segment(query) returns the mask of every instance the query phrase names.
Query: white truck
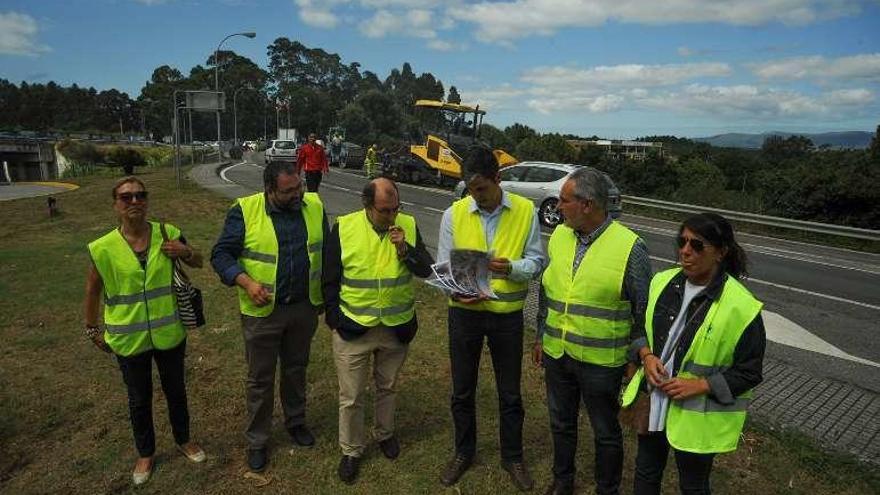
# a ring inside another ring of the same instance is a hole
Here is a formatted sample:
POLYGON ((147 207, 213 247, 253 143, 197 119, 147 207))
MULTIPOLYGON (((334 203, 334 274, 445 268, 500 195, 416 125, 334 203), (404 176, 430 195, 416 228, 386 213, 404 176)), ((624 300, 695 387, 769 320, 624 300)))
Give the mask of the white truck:
POLYGON ((293 128, 279 128, 277 138, 279 140, 286 140, 297 141, 297 130, 293 128))

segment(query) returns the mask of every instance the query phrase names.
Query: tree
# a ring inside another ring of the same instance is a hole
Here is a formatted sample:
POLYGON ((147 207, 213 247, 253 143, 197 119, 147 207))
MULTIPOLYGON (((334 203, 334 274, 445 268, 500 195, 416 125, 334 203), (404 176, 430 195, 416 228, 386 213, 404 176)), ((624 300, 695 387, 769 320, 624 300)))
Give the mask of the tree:
POLYGON ((457 104, 461 104, 461 97, 456 87, 454 86, 450 86, 446 100, 449 103, 457 104))
POLYGON ((870 144, 869 149, 869 155, 875 163, 880 164, 880 125, 878 125, 874 136, 870 144))
POLYGON ((136 167, 145 165, 145 159, 137 150, 129 147, 118 146, 111 149, 107 155, 107 159, 116 166, 121 167, 126 175, 133 175, 135 166, 136 167))
POLYGON ((538 135, 535 130, 525 125, 517 123, 514 124, 505 128, 504 132, 513 144, 517 145, 522 141, 528 138, 537 137, 538 135))

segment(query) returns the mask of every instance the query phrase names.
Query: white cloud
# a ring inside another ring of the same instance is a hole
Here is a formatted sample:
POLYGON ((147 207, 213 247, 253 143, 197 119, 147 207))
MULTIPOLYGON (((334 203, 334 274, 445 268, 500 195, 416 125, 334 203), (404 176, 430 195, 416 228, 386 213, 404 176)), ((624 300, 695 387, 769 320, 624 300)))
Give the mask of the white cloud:
POLYGON ((166 3, 167 0, 135 0, 139 3, 149 6, 161 4, 166 3))
POLYGON ((854 79, 880 80, 880 53, 871 53, 828 59, 820 55, 789 58, 747 65, 755 75, 764 79, 785 79, 789 80, 808 79, 816 80, 839 79, 849 80, 854 79))
POLYGON ((705 77, 727 77, 733 72, 727 63, 696 63, 690 64, 646 65, 636 64, 625 64, 613 66, 600 66, 584 69, 560 66, 552 67, 537 67, 526 72, 521 78, 524 82, 554 90, 572 91, 595 90, 625 87, 637 87, 675 85, 687 80, 705 77))
POLYGON ((865 113, 871 111, 864 106, 874 100, 874 94, 865 89, 837 90, 823 93, 815 96, 793 91, 760 88, 752 85, 720 86, 710 86, 693 84, 676 91, 647 96, 634 103, 640 106, 678 112, 682 111, 710 116, 721 116, 764 119, 783 118, 842 117, 865 113))
POLYGON ((514 0, 510 1, 484 1, 452 11, 452 15, 461 21, 477 23, 476 34, 481 40, 496 42, 538 35, 548 35, 565 28, 595 27, 610 21, 654 25, 663 25, 683 23, 716 23, 751 26, 777 22, 794 25, 808 24, 822 20, 855 14, 860 11, 860 0, 836 0, 831 2, 820 0, 681 0, 670 2, 651 0, 514 0))
POLYGON ((437 51, 445 52, 456 51, 462 51, 467 49, 467 44, 461 43, 455 43, 447 40, 437 39, 433 39, 428 41, 427 46, 430 49, 437 51))
POLYGON ((15 12, 6 13, 0 13, 0 54, 34 56, 52 50, 47 46, 36 41, 39 27, 35 19, 29 15, 15 12))
POLYGON ((294 0, 299 8, 299 18, 306 24, 313 27, 329 29, 336 27, 339 23, 339 18, 330 10, 333 6, 334 2, 325 2, 317 3, 312 0, 294 0))
POLYGON ((432 21, 432 12, 428 10, 415 9, 401 13, 397 13, 387 10, 379 10, 372 17, 361 22, 359 28, 364 35, 371 38, 379 38, 399 34, 417 38, 432 39, 437 37, 432 21))

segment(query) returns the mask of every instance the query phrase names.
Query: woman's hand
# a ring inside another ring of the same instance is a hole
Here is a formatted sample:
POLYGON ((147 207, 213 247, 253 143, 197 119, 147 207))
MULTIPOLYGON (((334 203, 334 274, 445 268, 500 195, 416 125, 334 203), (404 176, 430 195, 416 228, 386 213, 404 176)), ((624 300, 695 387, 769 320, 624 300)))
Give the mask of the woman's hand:
POLYGON ((169 240, 162 243, 161 250, 164 254, 173 260, 178 259, 187 260, 191 258, 193 254, 193 249, 189 246, 175 239, 176 240, 169 240))
POLYGON ((681 378, 675 377, 663 383, 658 387, 673 400, 682 400, 701 395, 707 394, 710 390, 708 383, 704 378, 692 379, 681 378))
POLYGON ((668 379, 669 375, 661 361, 656 355, 650 353, 645 355, 643 362, 646 377, 647 377, 650 384, 655 387, 660 387, 662 383, 668 379))
POLYGON ((539 341, 534 343, 532 351, 532 358, 533 362, 536 367, 543 367, 543 348, 542 343, 539 341))

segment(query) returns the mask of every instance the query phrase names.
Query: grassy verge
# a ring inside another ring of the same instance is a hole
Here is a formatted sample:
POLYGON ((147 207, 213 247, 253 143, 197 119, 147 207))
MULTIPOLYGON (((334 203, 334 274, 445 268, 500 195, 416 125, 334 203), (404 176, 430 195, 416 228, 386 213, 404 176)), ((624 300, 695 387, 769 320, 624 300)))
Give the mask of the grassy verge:
MULTIPOLYGON (((114 177, 90 176, 76 179, 81 188, 58 196, 62 217, 49 221, 40 198, 3 203, 0 252, 4 276, 0 278, 0 335, 6 347, 0 358, 0 489, 3 493, 131 493, 130 472, 136 455, 131 437, 124 387, 116 363, 81 337, 81 303, 87 259, 85 245, 114 226, 109 193, 114 177)), ((318 437, 318 445, 312 450, 292 449, 283 429, 276 423, 267 487, 258 487, 259 481, 244 478, 244 359, 235 292, 221 285, 209 269, 191 272, 205 296, 209 325, 189 335, 187 373, 193 436, 208 450, 209 460, 203 465, 192 465, 175 452, 157 376, 154 404, 158 446, 155 478, 139 493, 357 493, 362 494, 417 493, 511 493, 513 489, 499 466, 497 405, 489 358, 485 355, 478 396, 479 424, 478 463, 455 489, 445 490, 436 479, 451 450, 452 438, 448 399, 450 382, 446 343, 446 309, 437 293, 421 285, 417 291, 421 330, 413 344, 401 378, 398 427, 404 453, 395 463, 385 460, 374 445, 368 450, 358 484, 350 488, 336 480, 337 385, 327 328, 321 325, 314 341, 309 372, 309 420, 318 437)), ((719 494, 750 493, 858 494, 880 492, 880 482, 870 468, 821 452, 806 441, 751 427, 737 453, 722 456, 715 462, 714 489, 719 494)), ((186 183, 178 193, 171 169, 153 169, 142 175, 151 193, 151 217, 179 224, 190 242, 207 254, 220 229, 228 201, 186 183)), ((541 490, 549 482, 552 453, 541 372, 524 361, 523 389, 527 418, 524 434, 526 456, 541 490)), ((588 493, 592 477, 592 442, 586 417, 581 424, 578 485, 588 493)), ((627 431, 624 493, 631 487, 635 438, 627 431)), ((670 462, 664 492, 676 493, 674 462, 670 462)))

